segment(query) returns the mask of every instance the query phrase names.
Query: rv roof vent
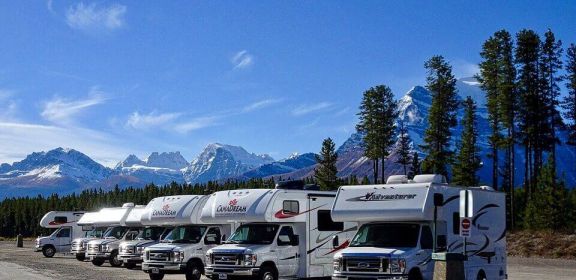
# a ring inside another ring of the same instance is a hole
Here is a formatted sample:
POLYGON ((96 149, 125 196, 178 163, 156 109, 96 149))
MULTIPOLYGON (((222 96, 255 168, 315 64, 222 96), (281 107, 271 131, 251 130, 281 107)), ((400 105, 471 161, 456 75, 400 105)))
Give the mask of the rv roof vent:
POLYGON ((491 191, 495 191, 493 190, 495 189, 490 186, 480 186, 479 188, 483 190, 491 191))
POLYGON ((432 183, 445 184, 447 183, 446 179, 443 175, 437 174, 424 174, 420 175, 416 175, 413 180, 416 183, 432 183))
POLYGON ((302 180, 290 180, 286 181, 282 181, 277 183, 275 187, 277 189, 292 189, 303 190, 305 185, 304 181, 302 180))
POLYGON ((122 208, 132 208, 134 207, 134 203, 130 203, 132 202, 128 203, 124 203, 122 206, 122 208))
POLYGON ((408 183, 408 177, 405 175, 391 175, 393 176, 389 176, 386 182, 386 184, 404 184, 408 183))

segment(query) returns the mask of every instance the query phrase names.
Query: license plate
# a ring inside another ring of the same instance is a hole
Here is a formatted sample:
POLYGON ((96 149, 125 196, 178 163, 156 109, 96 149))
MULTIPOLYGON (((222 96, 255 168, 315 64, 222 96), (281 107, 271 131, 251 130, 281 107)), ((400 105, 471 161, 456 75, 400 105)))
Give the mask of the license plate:
POLYGON ((160 273, 159 272, 159 269, 157 268, 151 268, 151 273, 156 274, 160 273))
POLYGON ((220 274, 219 272, 218 277, 219 280, 223 280, 227 279, 227 274, 221 273, 220 274))

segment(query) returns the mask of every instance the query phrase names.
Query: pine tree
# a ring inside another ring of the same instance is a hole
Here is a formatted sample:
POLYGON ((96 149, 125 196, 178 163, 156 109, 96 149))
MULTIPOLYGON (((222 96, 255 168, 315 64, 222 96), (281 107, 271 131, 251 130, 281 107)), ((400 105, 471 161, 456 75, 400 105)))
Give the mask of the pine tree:
POLYGON ((457 124, 456 115, 456 111, 458 107, 457 92, 455 85, 456 81, 452 73, 452 68, 445 60, 442 56, 434 56, 425 63, 425 67, 428 71, 427 82, 427 89, 431 92, 432 98, 432 103, 429 109, 428 127, 425 132, 423 150, 427 155, 422 165, 422 169, 426 172, 445 175, 443 176, 448 176, 448 166, 451 160, 452 152, 450 149, 450 140, 451 134, 450 129, 457 124))
POLYGON ((326 138, 328 139, 323 140, 322 147, 319 155, 316 155, 316 159, 319 165, 315 170, 315 174, 314 176, 320 186, 324 190, 335 190, 338 185, 337 169, 336 165, 337 159, 337 155, 335 149, 335 144, 331 138, 326 138))
POLYGON ((390 147, 394 144, 395 126, 395 122, 398 116, 397 104, 390 88, 384 85, 379 85, 364 92, 363 99, 360 108, 359 117, 360 121, 357 126, 357 130, 365 134, 364 141, 365 156, 374 161, 374 174, 375 182, 378 182, 378 160, 381 159, 381 166, 382 182, 385 182, 385 161, 389 154, 390 147))
POLYGON ((401 120, 399 123, 398 139, 397 144, 396 151, 398 158, 396 162, 397 163, 402 165, 404 170, 404 175, 408 175, 407 170, 407 166, 411 163, 412 159, 411 150, 411 140, 407 128, 401 120))
POLYGON ((499 110, 500 78, 501 67, 500 62, 501 57, 500 52, 500 46, 498 38, 490 37, 483 45, 481 55, 483 59, 479 66, 480 70, 480 74, 477 77, 481 84, 481 87, 484 91, 486 95, 488 118, 491 130, 491 134, 488 140, 491 149, 491 153, 489 156, 492 160, 492 187, 497 190, 498 188, 498 171, 499 167, 498 160, 499 159, 498 152, 499 147, 502 140, 500 114, 499 110))
POLYGON ((515 60, 518 70, 517 82, 518 98, 518 118, 520 139, 525 151, 525 167, 524 182, 527 189, 526 195, 529 196, 534 190, 531 186, 537 182, 536 176, 539 172, 543 151, 540 139, 543 127, 547 127, 547 123, 542 105, 546 103, 541 92, 539 64, 540 48, 540 38, 533 30, 522 30, 516 35, 517 41, 517 46, 515 52, 515 60))
POLYGON ((421 171, 420 165, 421 165, 418 154, 417 152, 414 152, 412 156, 412 160, 411 162, 409 176, 408 174, 409 179, 413 179, 414 177, 415 176, 420 174, 420 169, 421 171))
POLYGON ((562 76, 557 73, 562 69, 562 42, 559 40, 557 41, 553 32, 549 28, 541 45, 540 66, 539 65, 542 91, 544 102, 544 112, 547 124, 540 139, 544 150, 552 152, 550 158, 554 173, 556 169, 556 144, 560 142, 556 134, 557 128, 564 125, 558 109, 560 90, 559 84, 562 80, 562 76))
POLYGON ((462 123, 463 130, 458 145, 458 152, 453 168, 453 183, 465 186, 474 186, 478 185, 478 178, 476 174, 480 167, 480 159, 478 154, 477 139, 478 135, 476 121, 476 104, 469 95, 464 102, 464 107, 465 111, 462 123))
POLYGON ((564 118, 568 121, 567 127, 568 133, 568 139, 567 143, 571 145, 576 145, 576 44, 571 44, 567 50, 567 57, 565 71, 566 69, 566 86, 568 90, 567 95, 564 97, 562 105, 564 110, 563 114, 564 118))

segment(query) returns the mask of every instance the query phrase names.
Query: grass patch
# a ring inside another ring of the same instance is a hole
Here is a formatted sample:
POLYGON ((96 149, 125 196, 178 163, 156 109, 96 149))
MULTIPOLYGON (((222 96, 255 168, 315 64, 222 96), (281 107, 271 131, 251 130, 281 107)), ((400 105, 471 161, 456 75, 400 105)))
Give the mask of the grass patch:
POLYGON ((507 248, 509 256, 532 257, 556 258, 571 259, 576 259, 576 233, 569 233, 555 232, 550 230, 534 231, 523 230, 521 231, 509 232, 507 236, 507 248))

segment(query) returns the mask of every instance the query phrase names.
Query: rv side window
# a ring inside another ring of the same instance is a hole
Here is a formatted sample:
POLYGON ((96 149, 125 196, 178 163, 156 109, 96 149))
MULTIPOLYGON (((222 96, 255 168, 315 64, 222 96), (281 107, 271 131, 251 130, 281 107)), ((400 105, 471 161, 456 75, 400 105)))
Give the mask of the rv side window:
POLYGON ((459 231, 460 231, 459 227, 460 223, 460 216, 459 212, 453 212, 453 222, 452 220, 453 226, 453 234, 458 235, 459 235, 459 231))
POLYGON ((282 208, 283 213, 298 214, 299 212, 299 202, 294 200, 286 200, 284 201, 283 202, 283 210, 282 208))
POLYGON ((277 245, 280 246, 285 246, 292 245, 293 240, 295 239, 295 235, 293 231, 293 228, 289 226, 285 226, 281 228, 281 229, 277 239, 277 245))
POLYGON ((426 226, 425 226, 421 228, 423 229, 422 230, 420 238, 420 243, 421 249, 432 249, 433 247, 433 240, 432 233, 430 227, 426 226))
POLYGON ((220 229, 215 227, 209 229, 205 237, 204 242, 206 245, 215 244, 220 244, 221 238, 222 240, 221 236, 220 229))
POLYGON ((318 221, 318 230, 321 231, 342 231, 344 228, 344 224, 341 222, 334 222, 331 217, 330 210, 319 210, 318 213, 317 217, 318 221))
POLYGON ((54 217, 54 223, 57 224, 62 224, 67 223, 67 217, 63 216, 58 216, 54 217))

